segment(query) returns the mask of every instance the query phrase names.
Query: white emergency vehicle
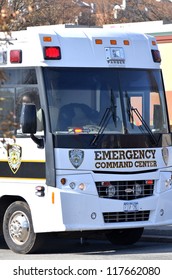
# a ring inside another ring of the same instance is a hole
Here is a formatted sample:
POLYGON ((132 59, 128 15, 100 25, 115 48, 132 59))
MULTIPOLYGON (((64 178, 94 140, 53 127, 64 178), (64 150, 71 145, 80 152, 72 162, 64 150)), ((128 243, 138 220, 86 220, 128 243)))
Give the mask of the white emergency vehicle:
POLYGON ((40 233, 51 232, 72 232, 103 231, 113 244, 131 244, 139 240, 145 227, 172 224, 172 144, 162 74, 160 68, 161 59, 154 37, 137 33, 132 33, 104 28, 68 28, 64 26, 46 26, 44 27, 31 27, 24 31, 14 32, 10 35, 2 33, 0 39, 0 131, 1 135, 0 148, 0 229, 10 249, 18 253, 26 253, 33 252, 39 244, 40 233))

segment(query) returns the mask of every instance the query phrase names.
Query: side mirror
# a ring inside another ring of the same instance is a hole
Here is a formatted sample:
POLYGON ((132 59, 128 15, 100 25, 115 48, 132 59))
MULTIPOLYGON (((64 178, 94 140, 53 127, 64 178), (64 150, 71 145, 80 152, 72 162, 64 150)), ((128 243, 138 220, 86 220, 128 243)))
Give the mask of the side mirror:
POLYGON ((22 105, 21 117, 20 124, 21 122, 22 133, 33 134, 35 134, 37 129, 37 123, 36 108, 35 104, 27 103, 22 105))

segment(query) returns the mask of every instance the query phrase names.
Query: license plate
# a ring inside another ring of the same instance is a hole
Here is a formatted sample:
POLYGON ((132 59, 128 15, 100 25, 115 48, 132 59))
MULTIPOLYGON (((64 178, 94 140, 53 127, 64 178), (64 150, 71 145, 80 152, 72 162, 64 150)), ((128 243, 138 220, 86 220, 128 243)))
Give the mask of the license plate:
POLYGON ((135 212, 139 211, 139 207, 138 202, 128 202, 124 203, 124 208, 123 206, 124 212, 135 212))

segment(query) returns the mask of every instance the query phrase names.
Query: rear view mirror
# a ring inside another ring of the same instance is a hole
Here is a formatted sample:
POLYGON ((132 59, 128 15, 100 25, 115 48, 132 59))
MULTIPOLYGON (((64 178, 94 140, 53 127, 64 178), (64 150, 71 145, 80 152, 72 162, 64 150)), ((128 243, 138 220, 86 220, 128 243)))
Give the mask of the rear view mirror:
POLYGON ((21 122, 22 133, 33 134, 35 134, 37 129, 37 121, 36 112, 36 108, 35 104, 29 103, 22 105, 21 117, 20 124, 21 122))

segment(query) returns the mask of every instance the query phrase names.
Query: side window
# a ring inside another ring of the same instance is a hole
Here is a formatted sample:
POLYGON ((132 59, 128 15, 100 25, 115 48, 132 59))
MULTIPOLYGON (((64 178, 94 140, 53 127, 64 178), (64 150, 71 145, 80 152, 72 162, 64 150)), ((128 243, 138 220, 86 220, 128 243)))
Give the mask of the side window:
MULTIPOLYGON (((137 108, 138 111, 141 116, 143 117, 142 106, 143 100, 142 96, 131 96, 130 101, 130 103, 133 108, 137 108)), ((135 114, 132 115, 133 120, 130 119, 130 121, 134 121, 132 122, 137 126, 143 125, 142 124, 142 123, 138 116, 135 114)), ((131 119, 131 116, 130 117, 131 119)))
POLYGON ((34 103, 36 106, 38 112, 40 108, 39 94, 37 85, 36 74, 35 69, 29 69, 22 68, 18 69, 6 69, 0 70, 0 125, 0 137, 6 138, 10 137, 10 138, 18 134, 21 136, 20 122, 22 105, 24 103, 34 103))
POLYGON ((18 87, 16 88, 0 88, 0 137, 7 138, 17 134, 20 132, 20 123, 22 104, 25 103, 33 103, 36 105, 37 111, 38 112, 40 108, 39 96, 37 88, 29 87, 18 87))
POLYGON ((167 128, 165 125, 164 115, 162 105, 161 103, 159 94, 155 92, 152 92, 150 96, 150 107, 151 113, 150 111, 152 123, 152 128, 154 132, 166 132, 167 128))
POLYGON ((0 137, 6 138, 10 137, 10 138, 14 135, 17 128, 18 128, 18 124, 16 123, 15 108, 15 90, 11 88, 0 88, 0 137))

